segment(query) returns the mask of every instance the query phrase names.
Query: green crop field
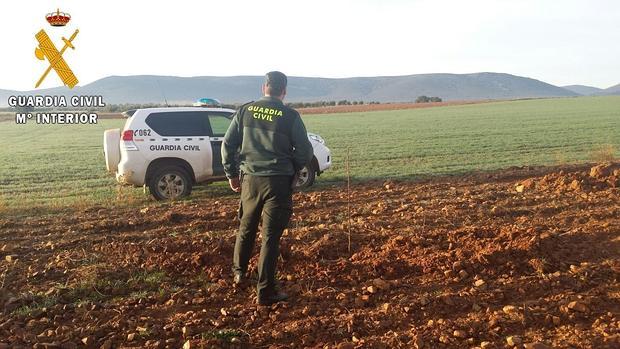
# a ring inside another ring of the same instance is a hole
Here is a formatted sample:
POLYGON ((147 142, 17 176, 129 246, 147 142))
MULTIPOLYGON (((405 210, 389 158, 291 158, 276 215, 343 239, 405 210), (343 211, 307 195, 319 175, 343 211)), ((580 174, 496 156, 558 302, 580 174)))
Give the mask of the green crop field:
MULTIPOLYGON (((333 153, 333 168, 318 179, 319 183, 333 183, 345 178, 345 160, 349 152, 351 178, 355 180, 378 178, 414 179, 418 177, 439 174, 456 174, 472 171, 497 169, 517 165, 538 165, 595 161, 615 155, 620 145, 620 97, 583 97, 560 99, 528 100, 406 110, 314 115, 304 116, 308 130, 324 137, 333 153)), ((120 205, 151 200, 139 189, 119 188, 112 176, 106 173, 102 151, 102 136, 105 129, 121 127, 125 120, 100 120, 98 125, 17 125, 10 121, 0 122, 0 212, 23 213, 27 210, 42 209, 61 209, 69 206, 120 205)), ((223 195, 227 193, 223 184, 216 184, 197 191, 196 195, 223 195)))

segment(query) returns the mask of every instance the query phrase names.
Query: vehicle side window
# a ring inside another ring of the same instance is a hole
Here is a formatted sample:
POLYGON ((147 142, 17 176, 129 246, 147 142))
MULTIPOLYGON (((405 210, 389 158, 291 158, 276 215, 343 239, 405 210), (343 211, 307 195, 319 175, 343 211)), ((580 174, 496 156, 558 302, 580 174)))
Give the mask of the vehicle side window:
POLYGON ((185 111, 183 112, 159 112, 148 115, 145 121, 147 125, 153 129, 158 134, 162 136, 207 136, 210 131, 204 121, 204 116, 203 112, 185 111))
POLYGON ((223 137, 225 134, 231 122, 230 115, 228 114, 217 114, 209 113, 209 121, 212 132, 212 136, 217 137, 223 137))

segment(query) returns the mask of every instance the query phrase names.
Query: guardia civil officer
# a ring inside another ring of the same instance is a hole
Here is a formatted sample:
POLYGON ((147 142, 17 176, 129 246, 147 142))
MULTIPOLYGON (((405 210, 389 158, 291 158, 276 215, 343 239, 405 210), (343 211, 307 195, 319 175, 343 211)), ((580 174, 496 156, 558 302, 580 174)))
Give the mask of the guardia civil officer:
POLYGON ((285 300, 289 297, 277 288, 275 280, 280 238, 290 219, 292 212, 292 188, 294 177, 312 158, 313 150, 308 138, 305 126, 298 112, 284 105, 283 100, 286 95, 287 77, 281 72, 273 71, 266 74, 262 90, 264 97, 257 101, 243 105, 236 112, 225 136, 222 148, 222 161, 231 189, 236 192, 241 192, 241 200, 239 210, 240 223, 234 250, 233 282, 237 285, 244 283, 259 224, 262 217, 262 242, 258 266, 258 277, 257 292, 259 305, 268 305, 285 300))

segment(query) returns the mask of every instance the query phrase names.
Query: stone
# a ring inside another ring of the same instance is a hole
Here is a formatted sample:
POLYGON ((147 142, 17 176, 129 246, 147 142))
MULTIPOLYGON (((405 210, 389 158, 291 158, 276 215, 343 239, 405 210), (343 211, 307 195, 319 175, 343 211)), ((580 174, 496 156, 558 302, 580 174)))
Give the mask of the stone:
POLYGON ((461 279, 466 279, 469 275, 469 274, 466 270, 462 269, 464 270, 460 270, 458 274, 461 279))
POLYGON ((525 349, 551 349, 551 347, 543 343, 539 342, 536 342, 532 343, 525 343, 524 346, 525 349))
POLYGON ((493 344, 492 343, 487 341, 484 341, 480 343, 480 348, 483 349, 488 349, 492 348, 493 344))
POLYGON ((454 330, 453 335, 454 337, 459 338, 466 338, 467 334, 465 331, 461 330, 454 330))
POLYGON ((509 345, 514 346, 520 345, 522 342, 522 341, 521 337, 517 336, 510 336, 506 338, 506 341, 509 345))
POLYGON ((517 312, 518 310, 518 308, 512 305, 507 305, 503 307, 503 312, 507 314, 513 314, 517 312))
POLYGON ((477 287, 483 287, 486 283, 483 279, 479 279, 474 282, 474 286, 477 287))
POLYGON ((93 337, 92 336, 88 336, 83 338, 82 338, 81 342, 86 346, 89 347, 93 345, 95 341, 93 337))
POLYGON ((612 173, 613 167, 610 163, 605 163, 592 167, 590 170, 590 177, 599 179, 608 176, 612 173))
POLYGON ((127 340, 128 342, 132 342, 135 338, 136 337, 136 333, 129 333, 127 336, 127 340))
POLYGON ((386 313, 389 312, 390 308, 390 304, 388 303, 384 303, 382 306, 383 313, 384 312, 386 313))
POLYGON ((191 349, 192 347, 191 342, 192 341, 188 340, 184 343, 183 348, 184 349, 191 349))
POLYGON ((15 262, 17 260, 18 256, 14 254, 10 254, 5 256, 5 260, 10 263, 15 262))
POLYGON ((377 288, 374 286, 368 286, 366 290, 370 293, 373 294, 375 294, 377 292, 377 288))
POLYGON ((570 302, 567 307, 571 310, 584 313, 589 311, 586 305, 581 302, 575 301, 571 302, 570 302))
POLYGON ((516 186, 515 189, 518 193, 522 193, 524 191, 525 187, 523 184, 520 184, 516 186))

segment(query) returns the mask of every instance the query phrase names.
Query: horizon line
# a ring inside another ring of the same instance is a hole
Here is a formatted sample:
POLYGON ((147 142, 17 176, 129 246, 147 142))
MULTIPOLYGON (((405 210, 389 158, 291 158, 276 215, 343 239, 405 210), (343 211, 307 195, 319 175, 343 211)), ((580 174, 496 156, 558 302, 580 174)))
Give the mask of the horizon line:
MULTIPOLYGON (((596 88, 604 91, 619 84, 615 84, 605 88, 592 85, 575 84, 565 85, 555 85, 540 79, 527 76, 517 75, 510 73, 486 71, 479 71, 481 72, 461 73, 450 73, 444 72, 426 73, 391 75, 352 76, 346 77, 305 76, 292 75, 288 75, 289 78, 305 78, 318 79, 341 80, 363 78, 389 78, 404 77, 424 75, 463 75, 486 74, 501 74, 524 78, 532 79, 546 83, 550 85, 562 88, 574 86, 582 86, 596 88)), ((265 75, 248 75, 244 74, 238 75, 195 75, 191 76, 171 75, 145 74, 138 74, 134 75, 110 75, 99 78, 83 85, 76 85, 80 88, 104 79, 116 77, 151 77, 174 78, 182 78, 186 79, 197 78, 227 78, 250 77, 262 77, 265 75)), ((64 86, 58 86, 38 89, 24 90, 11 89, 0 87, 0 90, 19 92, 27 92, 42 91, 67 87, 63 85, 64 86)))

